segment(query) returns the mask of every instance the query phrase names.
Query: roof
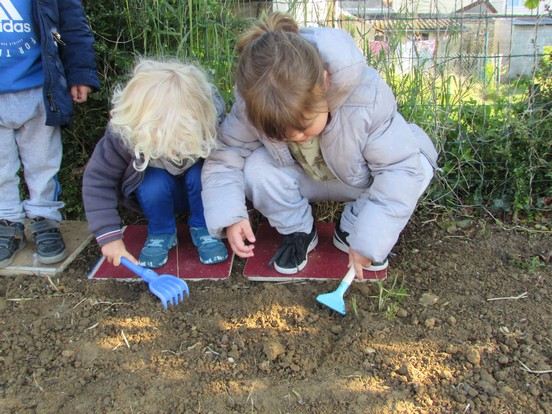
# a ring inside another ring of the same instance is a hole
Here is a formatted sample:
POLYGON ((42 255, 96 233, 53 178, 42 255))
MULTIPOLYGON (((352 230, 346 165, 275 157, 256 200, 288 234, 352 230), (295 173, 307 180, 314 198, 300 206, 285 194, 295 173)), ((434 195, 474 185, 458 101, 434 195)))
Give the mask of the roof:
POLYGON ((496 8, 491 4, 489 0, 478 0, 466 6, 455 11, 455 13, 468 13, 481 14, 486 11, 490 12, 492 14, 498 13, 496 8))
POLYGON ((516 18, 512 20, 512 25, 525 26, 532 26, 539 25, 537 26, 546 25, 552 25, 552 18, 546 17, 526 17, 522 18, 516 18))
POLYGON ((396 17, 392 19, 380 20, 373 20, 369 21, 376 31, 385 32, 397 31, 412 32, 439 32, 458 33, 464 31, 465 27, 454 19, 440 18, 427 19, 399 18, 396 17))

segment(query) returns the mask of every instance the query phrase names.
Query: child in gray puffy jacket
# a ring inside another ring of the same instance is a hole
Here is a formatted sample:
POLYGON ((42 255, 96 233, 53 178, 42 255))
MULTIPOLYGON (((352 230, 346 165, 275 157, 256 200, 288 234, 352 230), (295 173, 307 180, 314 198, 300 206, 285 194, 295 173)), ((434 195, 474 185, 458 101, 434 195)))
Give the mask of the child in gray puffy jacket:
POLYGON ((245 198, 250 199, 255 206, 284 237, 272 260, 275 269, 282 274, 294 275, 307 265, 308 253, 316 246, 318 239, 309 202, 326 200, 347 202, 334 234, 334 245, 349 255, 349 266, 353 266, 357 279, 381 277, 388 265, 387 257, 414 210, 418 199, 429 184, 436 167, 437 152, 427 134, 415 125, 407 123, 399 113, 393 93, 377 72, 366 64, 366 60, 348 33, 337 29, 312 27, 300 29, 290 14, 274 13, 248 30, 238 43, 239 60, 236 77, 235 104, 219 129, 220 148, 206 160, 202 174, 205 215, 211 235, 226 235, 234 252, 243 259, 254 255, 255 239, 247 213, 245 198))

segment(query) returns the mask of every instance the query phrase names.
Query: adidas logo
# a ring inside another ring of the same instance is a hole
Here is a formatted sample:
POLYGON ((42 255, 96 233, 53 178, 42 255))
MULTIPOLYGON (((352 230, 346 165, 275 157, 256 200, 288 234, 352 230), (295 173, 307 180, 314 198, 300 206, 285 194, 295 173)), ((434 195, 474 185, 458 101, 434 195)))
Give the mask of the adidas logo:
POLYGON ((31 28, 30 23, 24 22, 22 17, 16 9, 10 0, 0 0, 0 32, 9 33, 27 33, 31 32, 31 28))

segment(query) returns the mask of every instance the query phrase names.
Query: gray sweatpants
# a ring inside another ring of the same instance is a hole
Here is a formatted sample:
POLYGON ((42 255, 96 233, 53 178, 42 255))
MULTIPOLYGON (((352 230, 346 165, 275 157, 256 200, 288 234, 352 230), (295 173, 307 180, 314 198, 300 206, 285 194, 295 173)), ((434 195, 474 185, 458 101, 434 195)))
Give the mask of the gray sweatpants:
MULTIPOLYGON (((325 181, 317 181, 313 179, 297 164, 287 167, 279 166, 265 148, 261 147, 247 157, 244 169, 246 197, 252 201, 253 205, 269 222, 279 233, 285 235, 297 232, 311 233, 313 223, 313 218, 310 202, 327 201, 334 201, 347 202, 342 215, 340 223, 341 230, 351 234, 358 214, 366 204, 369 194, 368 188, 357 188, 349 186, 336 179, 325 181)), ((425 190, 433 175, 433 168, 425 157, 421 157, 426 176, 423 188, 425 190)))
POLYGON ((61 165, 62 153, 61 131, 59 127, 45 126, 46 117, 41 87, 33 89, 14 93, 0 94, 0 151, 2 158, 0 165, 0 219, 6 219, 13 222, 24 222, 25 217, 34 218, 39 216, 58 221, 62 219, 60 210, 65 204, 57 199, 62 190, 56 176, 61 165), (29 196, 27 200, 21 201, 19 189, 20 180, 18 174, 21 164, 29 196))

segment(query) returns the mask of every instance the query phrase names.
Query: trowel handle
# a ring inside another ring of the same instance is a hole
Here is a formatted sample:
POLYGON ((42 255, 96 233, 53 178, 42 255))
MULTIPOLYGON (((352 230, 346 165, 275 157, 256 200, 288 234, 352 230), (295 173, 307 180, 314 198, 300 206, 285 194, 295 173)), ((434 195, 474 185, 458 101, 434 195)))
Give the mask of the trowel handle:
POLYGON ((351 266, 348 271, 347 273, 342 280, 336 291, 340 291, 340 294, 344 294, 347 289, 348 289, 355 277, 355 271, 354 266, 351 266))

